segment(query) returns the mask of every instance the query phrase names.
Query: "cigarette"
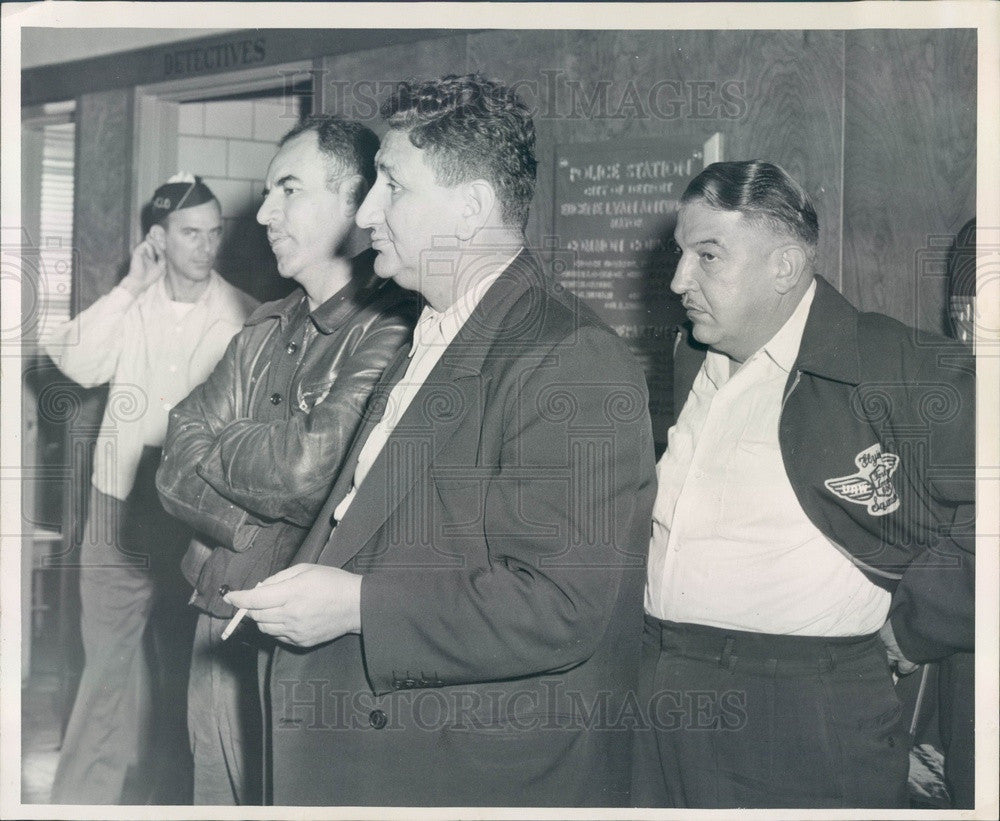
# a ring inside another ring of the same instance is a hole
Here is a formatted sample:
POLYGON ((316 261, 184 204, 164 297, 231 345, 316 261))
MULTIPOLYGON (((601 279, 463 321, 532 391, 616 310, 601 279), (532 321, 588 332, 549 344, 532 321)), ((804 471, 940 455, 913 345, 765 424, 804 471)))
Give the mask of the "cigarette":
MULTIPOLYGON (((235 614, 226 626, 221 635, 221 640, 224 641, 228 639, 242 620, 248 613, 248 608, 239 608, 235 614)), ((255 587, 255 588, 260 586, 260 581, 255 587)))
POLYGON ((248 611, 246 608, 239 608, 225 628, 221 635, 221 640, 224 641, 230 637, 243 618, 247 615, 248 611))

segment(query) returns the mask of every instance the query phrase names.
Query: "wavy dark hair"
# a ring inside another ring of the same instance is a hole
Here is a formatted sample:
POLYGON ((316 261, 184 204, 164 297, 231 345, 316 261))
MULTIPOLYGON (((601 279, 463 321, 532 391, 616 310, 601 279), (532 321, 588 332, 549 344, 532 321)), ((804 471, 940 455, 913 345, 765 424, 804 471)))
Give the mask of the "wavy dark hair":
POLYGON ((815 250, 819 236, 818 218, 809 197, 799 183, 778 165, 758 160, 745 161, 717 162, 709 165, 689 183, 681 199, 682 204, 702 199, 708 206, 721 210, 737 211, 780 232, 787 233, 800 240, 811 250, 815 250))
POLYGON ((444 76, 438 79, 400 82, 382 107, 381 114, 392 129, 406 131, 413 146, 426 151, 437 182, 442 185, 454 185, 478 178, 484 178, 493 185, 501 205, 501 216, 506 225, 523 230, 527 222, 528 210, 534 193, 537 165, 534 154, 535 128, 528 108, 512 89, 478 74, 444 76))
POLYGON ((327 159, 329 181, 346 171, 361 174, 369 188, 374 182, 376 173, 374 159, 381 143, 373 131, 360 123, 331 115, 313 115, 302 120, 281 139, 279 147, 303 133, 311 131, 317 133, 318 147, 327 159))

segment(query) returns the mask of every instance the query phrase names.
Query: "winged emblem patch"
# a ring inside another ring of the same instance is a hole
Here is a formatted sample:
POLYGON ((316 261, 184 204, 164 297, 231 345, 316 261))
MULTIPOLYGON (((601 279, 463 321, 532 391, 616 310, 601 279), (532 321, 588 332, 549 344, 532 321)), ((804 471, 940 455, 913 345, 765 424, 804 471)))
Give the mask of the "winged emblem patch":
POLYGON ((825 487, 840 498, 853 503, 867 506, 868 513, 873 516, 882 516, 891 513, 900 507, 900 501, 891 479, 899 463, 898 455, 890 453, 882 453, 881 446, 877 443, 856 454, 855 461, 858 471, 851 475, 825 480, 825 487))

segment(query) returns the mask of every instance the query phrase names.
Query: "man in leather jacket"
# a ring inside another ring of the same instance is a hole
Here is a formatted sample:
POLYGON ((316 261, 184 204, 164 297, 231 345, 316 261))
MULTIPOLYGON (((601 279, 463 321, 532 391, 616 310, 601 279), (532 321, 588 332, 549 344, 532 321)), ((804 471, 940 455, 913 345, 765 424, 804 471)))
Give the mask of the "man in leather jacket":
POLYGON ((367 238, 354 224, 355 213, 373 180, 378 138, 364 126, 326 115, 309 118, 284 137, 267 173, 265 198, 256 218, 266 229, 281 274, 302 286, 283 300, 267 303, 252 314, 211 376, 172 411, 157 486, 166 509, 192 525, 213 548, 193 542, 182 567, 195 590, 191 601, 200 611, 189 685, 189 728, 195 763, 195 804, 251 804, 262 802, 262 737, 257 678, 257 654, 266 644, 248 620, 228 642, 221 633, 236 610, 221 599, 229 589, 249 588, 287 565, 331 489, 375 383, 397 350, 409 342, 418 303, 394 284, 374 275, 367 238))

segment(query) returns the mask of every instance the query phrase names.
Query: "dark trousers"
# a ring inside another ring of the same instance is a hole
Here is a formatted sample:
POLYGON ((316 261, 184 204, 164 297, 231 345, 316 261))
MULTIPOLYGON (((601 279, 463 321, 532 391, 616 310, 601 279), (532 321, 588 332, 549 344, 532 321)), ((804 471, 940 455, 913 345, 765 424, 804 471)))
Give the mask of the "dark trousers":
POLYGON ((876 636, 838 639, 766 635, 695 625, 664 622, 647 616, 639 688, 640 703, 648 712, 646 726, 636 732, 633 765, 633 803, 637 806, 708 808, 906 807, 907 801, 908 742, 884 649, 876 636))
POLYGON ((132 492, 124 502, 92 489, 89 514, 80 549, 81 630, 85 655, 84 669, 60 753, 51 799, 53 803, 94 804, 188 804, 191 800, 191 759, 186 729, 186 686, 196 610, 187 606, 189 588, 180 573, 179 562, 191 532, 162 510, 152 481, 160 451, 147 448, 132 492))
POLYGON ((974 742, 975 704, 974 653, 956 653, 940 662, 940 732, 945 755, 944 770, 945 779, 951 798, 951 806, 956 809, 973 808, 975 803, 974 742))

